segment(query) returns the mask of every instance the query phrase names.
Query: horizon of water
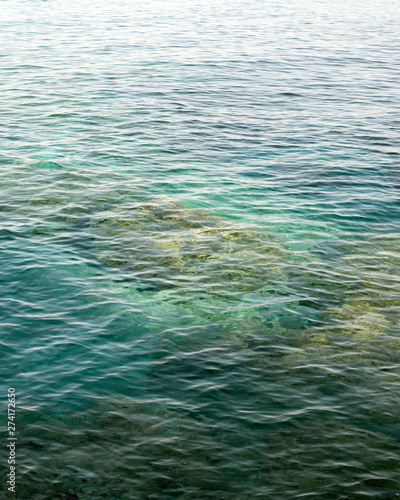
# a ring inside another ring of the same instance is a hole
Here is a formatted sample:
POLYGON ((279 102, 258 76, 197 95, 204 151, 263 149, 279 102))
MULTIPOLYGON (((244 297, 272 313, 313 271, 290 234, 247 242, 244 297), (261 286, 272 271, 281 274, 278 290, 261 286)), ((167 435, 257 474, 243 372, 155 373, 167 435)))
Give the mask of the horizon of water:
MULTIPOLYGON (((113 499, 344 499, 400 497, 399 467, 400 335, 399 71, 398 38, 400 7, 394 0, 284 2, 277 0, 102 2, 3 0, 0 21, 0 164, 1 168, 0 279, 3 465, 7 460, 7 388, 16 389, 17 467, 17 498, 33 500, 74 498, 113 499)), ((2 467, 0 491, 5 496, 7 467, 2 467)))

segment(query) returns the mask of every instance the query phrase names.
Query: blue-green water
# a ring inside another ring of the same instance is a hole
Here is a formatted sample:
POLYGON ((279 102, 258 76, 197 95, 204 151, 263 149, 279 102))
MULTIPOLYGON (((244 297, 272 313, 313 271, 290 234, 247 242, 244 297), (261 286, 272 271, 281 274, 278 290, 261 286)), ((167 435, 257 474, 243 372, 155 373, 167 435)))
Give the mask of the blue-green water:
POLYGON ((0 19, 0 161, 1 167, 0 276, 3 461, 0 492, 6 499, 7 387, 17 389, 17 499, 296 499, 400 498, 400 206, 399 141, 400 109, 398 40, 400 5, 391 0, 283 2, 277 0, 92 2, 3 0, 0 19))

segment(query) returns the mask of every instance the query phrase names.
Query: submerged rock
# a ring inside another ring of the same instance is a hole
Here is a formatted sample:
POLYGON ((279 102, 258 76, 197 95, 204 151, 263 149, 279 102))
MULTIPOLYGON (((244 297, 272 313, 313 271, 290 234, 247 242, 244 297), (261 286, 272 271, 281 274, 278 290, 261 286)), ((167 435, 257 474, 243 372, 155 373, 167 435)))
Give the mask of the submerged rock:
POLYGON ((400 295, 400 255, 398 251, 400 241, 397 235, 386 234, 386 235, 371 237, 366 241, 351 242, 343 249, 347 250, 342 260, 348 277, 347 289, 342 303, 329 309, 328 312, 335 320, 342 333, 363 339, 381 338, 385 334, 393 334, 400 325, 399 317, 400 295))
MULTIPOLYGON (((330 286, 335 295, 335 302, 324 309, 321 315, 321 325, 311 331, 304 343, 304 349, 316 349, 318 354, 334 365, 353 366, 359 363, 374 370, 378 359, 397 364, 400 358, 400 318, 399 314, 400 302, 400 243, 398 234, 384 234, 380 235, 367 235, 361 238, 337 241, 336 246, 342 253, 336 264, 334 274, 330 273, 330 284, 327 279, 325 289, 330 286)), ((296 363, 303 362, 304 353, 294 356, 296 363)), ((326 283, 319 283, 320 287, 326 283)))
POLYGON ((89 232, 95 236, 96 257, 109 266, 122 268, 127 273, 159 291, 179 288, 182 301, 186 293, 192 297, 202 295, 223 298, 230 300, 243 300, 243 293, 265 290, 275 294, 285 277, 282 258, 286 255, 281 246, 270 239, 265 232, 261 232, 256 227, 242 225, 220 217, 212 216, 201 210, 188 208, 167 197, 157 197, 144 204, 138 203, 128 204, 113 210, 101 213, 99 217, 91 220, 89 232))

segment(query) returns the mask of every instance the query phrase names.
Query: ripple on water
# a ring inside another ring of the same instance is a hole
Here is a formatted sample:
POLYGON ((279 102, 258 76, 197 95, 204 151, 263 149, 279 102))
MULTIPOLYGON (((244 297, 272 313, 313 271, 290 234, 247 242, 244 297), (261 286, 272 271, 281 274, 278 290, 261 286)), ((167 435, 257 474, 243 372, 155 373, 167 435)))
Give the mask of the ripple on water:
MULTIPOLYGON (((179 4, 159 1, 92 3, 3 0, 0 24, 0 66, 7 78, 0 80, 1 138, 0 302, 2 326, 0 371, 4 385, 16 387, 18 407, 18 498, 30 500, 68 498, 184 499, 399 498, 399 295, 398 110, 398 66, 396 56, 399 10, 393 2, 324 2, 193 1, 179 4)), ((0 488, 3 497, 6 479, 3 467, 0 488)))

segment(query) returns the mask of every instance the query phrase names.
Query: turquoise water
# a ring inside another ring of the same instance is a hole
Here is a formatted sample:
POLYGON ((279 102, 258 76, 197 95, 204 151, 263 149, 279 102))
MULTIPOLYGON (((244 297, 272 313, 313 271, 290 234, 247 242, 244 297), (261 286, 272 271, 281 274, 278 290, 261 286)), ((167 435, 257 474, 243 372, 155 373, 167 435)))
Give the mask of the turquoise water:
MULTIPOLYGON (((0 158, 1 170, 0 269, 2 420, 3 437, 2 458, 6 462, 6 398, 8 386, 17 389, 17 499, 296 499, 394 499, 400 497, 400 295, 399 56, 398 52, 399 4, 391 0, 283 2, 277 0, 92 2, 3 0, 0 21, 0 158)), ((6 467, 2 467, 0 495, 6 496, 6 467)))

